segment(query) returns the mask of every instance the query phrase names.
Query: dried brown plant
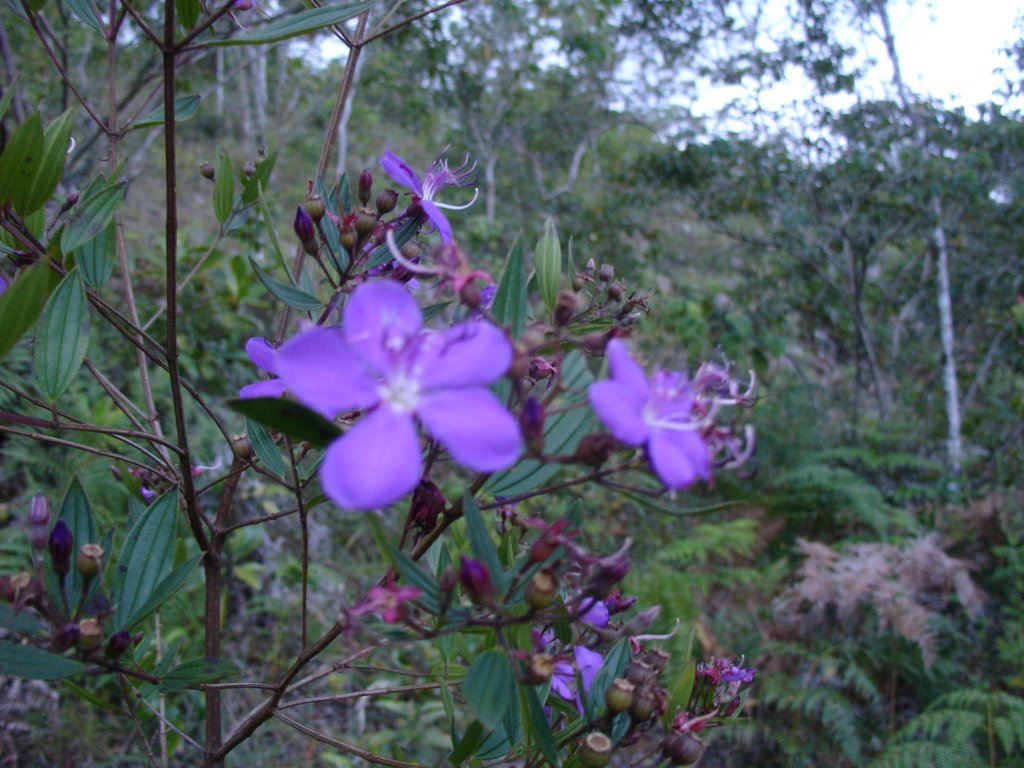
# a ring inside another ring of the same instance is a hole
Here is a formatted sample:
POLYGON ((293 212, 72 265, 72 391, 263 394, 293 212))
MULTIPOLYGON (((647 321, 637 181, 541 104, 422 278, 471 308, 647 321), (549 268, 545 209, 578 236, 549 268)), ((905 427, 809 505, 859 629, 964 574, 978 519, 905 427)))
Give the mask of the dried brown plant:
POLYGON ((879 632, 891 631, 918 645, 926 666, 930 666, 935 657, 935 640, 930 619, 950 608, 954 598, 971 618, 978 616, 984 605, 985 597, 971 579, 967 564, 946 554, 941 548, 937 534, 930 534, 910 541, 902 547, 883 543, 854 544, 838 550, 822 543, 799 539, 797 546, 805 558, 799 569, 799 580, 776 599, 775 606, 775 629, 779 635, 789 638, 807 638, 831 630, 848 633, 861 631, 870 608, 877 619, 879 632))

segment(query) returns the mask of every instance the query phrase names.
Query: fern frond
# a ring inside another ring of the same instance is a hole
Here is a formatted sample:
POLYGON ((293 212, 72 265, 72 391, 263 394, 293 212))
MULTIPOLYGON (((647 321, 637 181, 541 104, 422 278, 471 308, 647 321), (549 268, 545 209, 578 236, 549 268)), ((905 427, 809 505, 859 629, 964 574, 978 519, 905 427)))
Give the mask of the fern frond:
POLYGON ((868 768, 988 768, 987 764, 973 748, 961 746, 953 746, 931 741, 915 741, 905 743, 895 744, 886 749, 883 753, 868 764, 868 768))

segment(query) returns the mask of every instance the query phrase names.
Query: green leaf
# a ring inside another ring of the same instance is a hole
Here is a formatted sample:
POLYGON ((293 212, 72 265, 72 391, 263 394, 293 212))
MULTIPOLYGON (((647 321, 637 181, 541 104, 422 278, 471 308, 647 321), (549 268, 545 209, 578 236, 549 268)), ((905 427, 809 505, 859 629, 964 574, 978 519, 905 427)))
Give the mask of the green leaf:
POLYGON ((249 261, 259 280, 273 296, 288 306, 303 311, 316 311, 322 307, 322 303, 314 296, 300 289, 278 281, 258 266, 250 255, 249 261))
POLYGON ((121 183, 104 187, 81 202, 70 215, 61 237, 61 248, 64 253, 72 253, 89 241, 102 233, 111 221, 124 196, 124 187, 121 183))
MULTIPOLYGON (((185 122, 194 116, 201 102, 201 97, 197 95, 176 97, 174 104, 174 119, 176 123, 185 122)), ((134 122, 127 129, 132 130, 163 125, 165 121, 165 107, 161 104, 145 116, 134 122)), ((198 0, 183 0, 187 2, 194 2, 198 10, 198 0)))
POLYGON ((237 665, 225 660, 200 658, 184 662, 175 667, 162 677, 159 688, 163 692, 177 691, 196 684, 217 681, 238 673, 237 665))
POLYGON ((473 756, 480 745, 484 732, 483 726, 479 720, 474 720, 469 726, 463 736, 454 747, 453 751, 449 757, 449 763, 455 767, 459 765, 473 756))
MULTIPOLYGON (((77 476, 74 476, 62 501, 59 516, 63 518, 72 535, 73 545, 73 552, 77 552, 85 543, 100 543, 98 530, 92 508, 77 476)), ((67 595, 71 609, 78 603, 84 585, 83 578, 73 566, 66 578, 67 595)))
POLYGON ((341 432, 337 426, 318 413, 294 401, 273 397, 269 398, 241 398, 228 401, 228 407, 272 429, 286 434, 298 440, 306 441, 321 449, 340 436, 341 432))
POLYGON ((213 207, 216 218, 222 226, 232 214, 234 194, 234 180, 230 158, 223 149, 218 149, 214 180, 213 207))
POLYGON ((12 643, 4 640, 0 640, 0 674, 29 679, 50 680, 60 679, 76 674, 84 668, 83 664, 75 660, 46 652, 34 647, 12 643))
POLYGON ((245 45, 270 43, 309 33, 350 19, 372 8, 375 4, 375 0, 360 2, 351 2, 338 5, 312 8, 298 13, 289 13, 264 26, 259 27, 232 38, 210 41, 208 45, 245 45))
POLYGON ((393 565, 401 578, 408 584, 419 588, 424 593, 415 601, 430 613, 439 613, 440 609, 438 588, 432 576, 392 543, 389 533, 380 520, 375 515, 367 515, 365 519, 369 522, 372 534, 379 550, 386 560, 393 565))
POLYGON ((340 218, 335 190, 328 191, 321 176, 317 176, 315 183, 315 190, 323 202, 328 216, 321 220, 320 230, 324 235, 330 250, 334 255, 339 275, 348 267, 349 255, 341 246, 339 228, 331 216, 340 218))
MULTIPOLYGON (((421 215, 410 217, 393 232, 395 245, 399 249, 407 242, 413 238, 423 225, 425 217, 421 215)), ((369 270, 393 260, 389 246, 385 243, 374 250, 364 265, 364 269, 369 270)))
POLYGON ((137 607, 123 628, 131 628, 154 612, 165 602, 169 599, 184 585, 203 559, 203 555, 199 554, 176 568, 157 585, 147 600, 137 607))
POLYGON ((529 718, 529 732, 541 749, 545 757, 552 766, 557 766, 559 762, 557 745, 539 696, 535 686, 524 686, 520 688, 526 699, 529 718))
POLYGON ((91 1, 92 0, 65 0, 66 4, 73 14, 81 21, 102 34, 104 30, 91 1))
POLYGON ((18 613, 9 603, 0 603, 0 627, 21 634, 29 635, 38 634, 43 631, 43 626, 34 618, 30 614, 18 613))
POLYGON ((34 360, 37 383, 50 403, 54 403, 70 384, 81 366, 88 348, 89 336, 89 316, 86 296, 77 268, 71 270, 60 283, 47 303, 36 335, 34 347, 34 360))
POLYGON ((15 77, 15 81, 10 84, 4 94, 0 98, 0 121, 4 118, 12 102, 14 93, 14 86, 16 81, 15 77))
POLYGON ((0 360, 12 349, 17 342, 36 322, 42 312, 51 288, 49 267, 44 263, 39 263, 22 271, 9 287, 0 296, 0 360))
POLYGON ((262 189, 262 185, 258 185, 257 190, 257 199, 262 219, 278 264, 285 270, 290 282, 294 285, 284 259, 283 253, 281 248, 273 226, 273 221, 262 189))
POLYGON ((111 222, 95 237, 83 244, 74 254, 75 262, 78 266, 82 277, 89 286, 97 289, 102 287, 113 273, 116 236, 113 222, 111 222))
POLYGON ((517 689, 513 670, 505 653, 494 648, 476 656, 468 671, 463 686, 463 692, 470 707, 482 724, 489 730, 494 728, 502 722, 509 707, 517 705, 517 689))
POLYGON ((526 325, 528 301, 521 240, 517 239, 509 252, 492 306, 492 313, 499 323, 510 330, 513 337, 518 339, 526 325))
POLYGON ((44 132, 42 154, 31 183, 24 189, 19 190, 20 203, 16 200, 15 209, 24 216, 40 209, 53 194, 63 174, 73 121, 73 111, 69 110, 49 124, 44 132))
POLYGON ((548 217, 545 223, 543 233, 537 244, 535 251, 535 267, 538 285, 541 295, 550 314, 555 304, 561 284, 562 259, 559 238, 552 218, 548 217))
POLYGON ((74 696, 96 707, 119 714, 123 714, 123 711, 117 706, 103 699, 99 695, 68 680, 63 680, 60 685, 74 696))
POLYGON ((201 11, 201 5, 200 0, 175 0, 176 16, 183 29, 187 32, 191 31, 197 22, 201 11))
POLYGON ((23 214, 32 212, 26 210, 26 204, 35 178, 42 162, 44 147, 44 135, 40 115, 34 112, 14 130, 0 157, 0 204, 11 201, 18 212, 23 214))
POLYGON ((614 645, 607 653, 600 669, 594 678, 585 698, 585 709, 589 717, 596 717, 605 707, 604 701, 608 689, 615 678, 622 675, 630 659, 630 648, 628 639, 624 638, 614 645))
POLYGON ((284 475, 285 465, 279 450, 263 425, 246 417, 246 432, 256 455, 267 470, 279 476, 284 475))
POLYGON ((118 559, 113 598, 116 604, 114 624, 120 628, 127 628, 133 622, 141 607, 147 603, 162 581, 172 572, 177 533, 178 497, 177 488, 173 487, 162 495, 139 516, 127 534, 118 559))
POLYGON ((472 496, 468 493, 463 496, 463 506, 470 546, 474 556, 485 564, 490 574, 492 582, 497 589, 499 594, 503 596, 507 587, 508 578, 502 566, 496 549, 490 536, 478 506, 472 496))
POLYGON ((676 676, 669 688, 669 705, 662 719, 663 726, 667 729, 675 712, 686 706, 690 698, 695 680, 696 662, 688 662, 676 676))
POLYGON ((351 194, 351 190, 347 175, 347 173, 343 173, 338 183, 338 199, 341 209, 341 214, 345 216, 349 215, 352 211, 351 194))

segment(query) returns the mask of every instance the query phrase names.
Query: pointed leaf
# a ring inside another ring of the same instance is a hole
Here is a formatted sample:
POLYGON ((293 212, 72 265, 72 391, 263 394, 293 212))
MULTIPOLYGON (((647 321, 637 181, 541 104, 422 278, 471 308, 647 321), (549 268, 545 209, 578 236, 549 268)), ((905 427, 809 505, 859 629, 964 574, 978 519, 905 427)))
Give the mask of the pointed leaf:
POLYGON ((277 263, 284 269, 288 275, 290 281, 294 287, 290 272, 289 272, 275 231, 273 225, 273 221, 262 189, 262 185, 258 185, 257 194, 257 200, 263 222, 269 238, 277 263))
POLYGON ((0 674, 28 679, 55 680, 74 675, 83 669, 84 665, 76 660, 56 655, 31 646, 16 644, 0 639, 0 674))
POLYGON ((393 544, 387 531, 379 519, 369 514, 366 518, 370 525, 372 534, 379 550, 386 560, 391 563, 401 578, 408 584, 419 588, 424 593, 414 601, 421 605, 426 611, 437 614, 440 610, 438 588, 432 576, 406 554, 400 550, 393 544))
POLYGON ((622 639, 611 648, 605 656, 601 667, 593 680, 585 698, 585 710, 592 717, 596 717, 605 707, 604 703, 606 694, 614 679, 622 675, 630 659, 630 647, 627 639, 622 639))
POLYGON ((75 261, 79 268, 82 277, 89 286, 97 289, 102 287, 113 273, 116 238, 114 225, 112 221, 95 237, 83 244, 75 253, 75 261))
POLYGON ((116 604, 115 625, 124 629, 152 596, 160 584, 171 572, 173 568, 177 529, 178 501, 177 487, 173 487, 160 497, 139 516, 127 534, 118 559, 113 599, 116 604))
POLYGON ((64 0, 73 14, 81 21, 99 32, 103 33, 103 27, 94 8, 91 0, 64 0))
POLYGON ((24 216, 40 209, 53 194, 63 174, 73 121, 73 112, 69 110, 49 124, 44 132, 42 154, 31 183, 27 187, 19 191, 20 205, 18 200, 15 201, 15 209, 24 216))
POLYGON ((21 613, 15 610, 13 606, 8 603, 0 603, 0 628, 6 629, 20 634, 29 635, 42 633, 43 627, 30 613, 21 613))
POLYGON ((489 730, 494 728, 502 722, 509 707, 517 705, 517 690, 513 670, 505 653, 492 648, 476 657, 467 672, 463 687, 463 692, 470 707, 482 724, 489 730))
POLYGON ((137 606, 132 615, 127 619, 123 629, 130 629, 154 612, 165 602, 169 599, 184 585, 203 559, 203 555, 199 554, 176 568, 162 580, 157 585, 148 598, 142 604, 137 606))
MULTIPOLYGON (((63 518, 72 535, 73 553, 78 551, 86 543, 101 543, 92 508, 77 476, 73 476, 67 492, 61 504, 59 516, 63 518)), ((69 605, 72 609, 78 604, 84 584, 83 579, 76 568, 72 568, 66 578, 67 594, 69 605)))
POLYGON ((217 659, 200 658, 184 662, 180 664, 161 677, 159 689, 164 692, 177 691, 200 683, 217 681, 238 673, 238 667, 233 663, 225 660, 217 659))
POLYGON ((484 732, 483 727, 479 720, 474 720, 469 726, 463 736, 454 747, 453 751, 449 757, 448 761, 451 765, 456 766, 460 765, 474 755, 481 744, 484 732))
POLYGON ((201 4, 200 0, 175 0, 175 7, 178 20, 182 27, 186 32, 191 31, 197 22, 201 11, 201 4))
POLYGON ((232 171, 231 161, 223 149, 218 149, 214 180, 213 207, 216 218, 221 225, 225 223, 232 213, 234 194, 234 179, 232 171))
POLYGON ((243 205, 249 205, 257 199, 260 190, 268 186, 269 179, 275 164, 277 155, 276 151, 271 151, 264 160, 258 162, 254 172, 243 183, 243 189, 241 197, 243 205))
POLYGON ((538 287, 549 313, 551 312, 555 304, 561 284, 562 259, 559 239, 553 220, 549 217, 545 222, 544 231, 536 246, 535 253, 535 268, 538 287))
POLYGON ((485 522, 473 497, 468 493, 463 496, 463 506, 470 546, 474 556, 485 564, 490 574, 492 582, 497 589, 499 594, 503 596, 507 587, 508 580, 499 558, 497 550, 490 536, 485 522))
POLYGON ((24 209, 35 177, 41 164, 44 150, 44 134, 40 114, 34 113, 16 127, 0 156, 0 204, 10 201, 19 213, 32 213, 24 209))
POLYGON ((22 271, 14 281, 0 296, 0 361, 17 342, 36 322, 42 312, 51 289, 50 272, 47 264, 38 263, 22 271))
POLYGON ((508 255, 492 306, 492 312, 499 323, 510 330, 513 338, 518 338, 525 328, 527 317, 527 293, 521 241, 517 238, 508 255))
POLYGON ((288 13, 266 25, 254 29, 232 38, 211 41, 208 45, 244 45, 270 43, 316 31, 352 18, 372 8, 375 4, 375 0, 360 2, 350 2, 333 6, 317 7, 296 13, 288 13))
POLYGON ((13 100, 15 79, 7 88, 4 94, 0 98, 0 121, 4 118, 13 100))
POLYGON ((102 233, 111 221, 124 196, 124 187, 121 183, 104 187, 80 203, 70 215, 61 237, 61 248, 64 253, 71 253, 102 233))
POLYGON ((303 311, 316 311, 322 307, 322 303, 314 296, 300 289, 278 281, 258 266, 250 255, 249 260, 252 267, 260 281, 273 296, 288 306, 303 311))
POLYGON ((324 447, 341 435, 341 431, 338 427, 318 413, 292 400, 270 397, 272 398, 253 398, 229 400, 227 404, 230 408, 276 431, 282 432, 293 438, 311 443, 317 447, 324 447))
MULTIPOLYGON (((194 116, 201 102, 201 97, 197 95, 176 97, 174 104, 174 119, 176 123, 185 122, 194 116)), ((165 111, 162 104, 130 125, 128 130, 132 130, 161 125, 165 123, 165 111)), ((190 2, 195 2, 198 8, 198 0, 186 0, 190 2)))
POLYGON ((269 433, 259 422, 246 418, 246 429, 250 442, 257 457, 267 470, 279 476, 284 475, 285 465, 280 453, 269 433))
POLYGON ((70 271, 61 282, 48 301, 37 332, 34 347, 34 359, 37 384, 50 403, 54 403, 70 384, 81 366, 88 348, 89 336, 89 323, 88 304, 77 268, 70 271))
POLYGON ((529 718, 528 724, 530 736, 540 747, 545 757, 552 766, 557 766, 559 762, 557 745, 539 696, 535 686, 523 686, 520 688, 526 699, 529 718))

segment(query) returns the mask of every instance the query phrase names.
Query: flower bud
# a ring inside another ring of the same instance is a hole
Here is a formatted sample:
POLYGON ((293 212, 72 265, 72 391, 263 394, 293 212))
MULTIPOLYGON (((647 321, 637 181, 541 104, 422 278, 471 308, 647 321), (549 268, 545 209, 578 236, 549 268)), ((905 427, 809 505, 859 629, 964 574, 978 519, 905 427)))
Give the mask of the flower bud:
POLYGON ((610 264, 602 264, 598 272, 598 278, 601 282, 608 283, 614 279, 614 266, 610 264))
POLYGON ((625 290, 623 285, 618 282, 613 282, 608 285, 607 290, 608 295, 611 300, 617 302, 621 301, 623 299, 625 290))
POLYGON ((578 274, 573 276, 571 284, 574 291, 578 293, 585 287, 586 283, 586 279, 578 274))
POLYGON ((593 258, 589 258, 585 266, 584 272, 586 276, 590 277, 594 274, 596 267, 595 262, 593 258))
POLYGON ((591 433, 584 436, 580 441, 574 453, 574 458, 576 462, 593 467, 598 467, 605 463, 614 451, 616 444, 615 438, 611 435, 600 433, 591 433))
POLYGON ((610 594, 615 585, 619 583, 627 575, 631 564, 629 559, 625 554, 617 553, 602 558, 595 563, 595 567, 586 583, 585 593, 594 597, 603 598, 610 594))
POLYGON ((583 738, 579 753, 582 764, 587 768, 602 768, 609 763, 613 747, 611 739, 603 733, 596 731, 588 734, 583 738))
POLYGON ((81 621, 79 625, 79 636, 77 644, 80 650, 85 651, 90 651, 100 646, 103 638, 103 629, 101 623, 97 620, 93 618, 88 618, 81 621))
POLYGON ((373 178, 372 174, 368 169, 364 169, 361 173, 358 180, 358 196, 362 205, 367 205, 371 197, 373 184, 373 178))
POLYGON ((415 240, 409 240, 401 246, 400 251, 401 255, 409 262, 418 263, 423 254, 423 250, 419 243, 415 240))
POLYGON ((528 583, 525 590, 525 598, 528 605, 535 610, 542 610, 554 603, 557 597, 557 582, 553 573, 549 570, 541 570, 536 572, 528 583))
POLYGON ((116 659, 125 653, 129 648, 132 642, 131 634, 126 630, 122 630, 110 636, 107 642, 105 653, 110 659, 116 659))
POLYGON ((375 206, 379 215, 383 215, 388 213, 395 209, 398 199, 398 194, 394 189, 386 188, 376 196, 375 206))
POLYGON ((531 395, 523 403, 519 416, 519 424, 527 449, 535 455, 542 455, 545 441, 544 427, 545 423, 545 414, 543 406, 536 398, 531 395))
POLYGON ((439 516, 447 505, 447 500, 437 485, 429 479, 422 479, 411 498, 408 525, 425 532, 433 530, 439 516))
POLYGON ((508 376, 513 379, 519 379, 528 375, 530 366, 530 356, 521 343, 514 344, 514 355, 512 363, 509 367, 508 376))
POLYGON ((341 245, 347 251, 352 252, 358 244, 359 236, 352 225, 349 222, 341 227, 339 236, 341 245))
POLYGON ((655 714, 656 702, 649 688, 642 688, 635 691, 633 698, 628 708, 629 715, 632 720, 637 723, 643 723, 651 719, 655 714))
POLYGON ((300 205, 297 210, 293 225, 295 234, 304 247, 309 241, 315 241, 316 235, 316 230, 313 220, 304 207, 300 205))
POLYGON ((355 232, 361 237, 366 237, 373 233, 377 223, 378 219, 377 215, 372 211, 366 208, 364 208, 359 211, 354 223, 355 232))
POLYGON ((462 285, 459 291, 459 299, 462 304, 472 309, 479 309, 481 302, 481 289, 474 280, 470 280, 462 285))
POLYGON ((494 601, 495 588, 492 582, 486 565, 480 561, 463 555, 460 562, 459 580, 463 588, 475 603, 483 605, 488 605, 494 601))
POLYGON ((55 650, 59 651, 63 651, 74 646, 78 641, 80 635, 78 623, 69 622, 62 627, 52 638, 52 645, 55 650))
POLYGON ((80 198, 80 194, 77 190, 73 191, 67 195, 64 205, 65 209, 69 209, 75 205, 76 205, 80 198))
POLYGON ((250 160, 244 163, 241 170, 242 177, 247 180, 255 173, 256 167, 254 162, 250 160))
POLYGON ((209 161, 205 161, 200 164, 199 169, 201 175, 208 180, 213 180, 215 176, 215 168, 209 161))
POLYGON ((48 528, 50 521, 50 513, 47 501, 42 493, 36 493, 31 502, 29 511, 28 520, 29 524, 34 527, 44 527, 48 528))
POLYGON ((53 568, 58 578, 62 581, 69 571, 71 566, 71 555, 73 547, 73 538, 71 532, 63 518, 59 518, 50 534, 48 541, 48 548, 53 568))
POLYGON ((605 699, 606 706, 611 713, 616 714, 627 711, 632 703, 636 685, 623 678, 615 678, 606 692, 605 699))
POLYGON ((672 731, 666 735, 662 743, 662 752, 665 758, 674 766, 686 766, 695 763, 700 757, 704 748, 703 741, 691 733, 684 731, 672 731))
POLYGON ((318 194, 309 199, 305 203, 305 207, 313 222, 319 222, 324 216, 326 212, 326 207, 322 198, 318 194))
POLYGON ((84 578, 89 579, 98 575, 102 569, 102 558, 104 553, 103 548, 99 545, 90 543, 82 545, 79 551, 76 560, 76 569, 84 578))
POLYGON ((556 326, 563 327, 570 323, 579 305, 579 300, 577 295, 573 291, 565 290, 561 290, 558 295, 553 310, 553 321, 556 326))
POLYGON ((586 335, 581 339, 580 343, 584 350, 590 353, 599 355, 604 353, 609 342, 613 335, 610 331, 595 331, 586 335))

